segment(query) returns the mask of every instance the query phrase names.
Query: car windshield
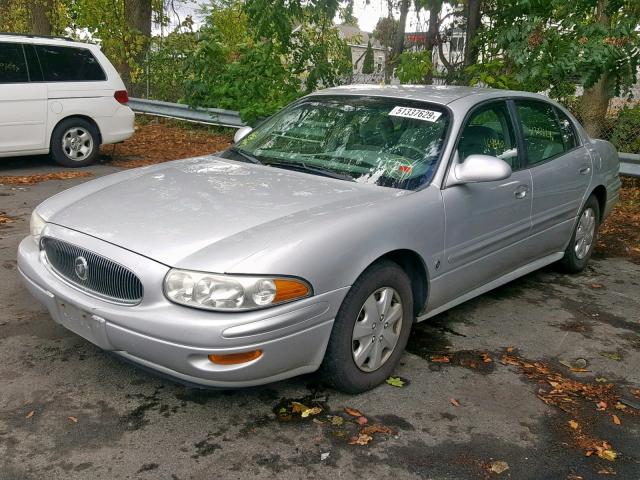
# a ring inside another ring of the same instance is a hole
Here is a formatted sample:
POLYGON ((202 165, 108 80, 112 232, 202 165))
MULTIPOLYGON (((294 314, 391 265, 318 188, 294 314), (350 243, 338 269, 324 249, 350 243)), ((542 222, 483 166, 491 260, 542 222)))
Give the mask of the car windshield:
POLYGON ((435 105, 403 99, 356 96, 329 97, 315 96, 303 100, 285 109, 264 122, 225 154, 241 160, 248 160, 280 168, 286 168, 363 183, 403 189, 415 189, 431 180, 443 148, 449 120, 446 110, 435 105))

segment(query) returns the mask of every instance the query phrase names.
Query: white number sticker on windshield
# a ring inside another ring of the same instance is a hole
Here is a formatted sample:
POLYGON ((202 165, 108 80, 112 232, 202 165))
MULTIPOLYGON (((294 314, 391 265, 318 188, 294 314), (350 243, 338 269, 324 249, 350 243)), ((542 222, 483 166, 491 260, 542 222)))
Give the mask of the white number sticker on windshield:
POLYGON ((435 122, 441 115, 441 112, 429 110, 413 108, 406 107, 396 106, 389 113, 390 116, 402 117, 409 118, 431 122, 435 122))

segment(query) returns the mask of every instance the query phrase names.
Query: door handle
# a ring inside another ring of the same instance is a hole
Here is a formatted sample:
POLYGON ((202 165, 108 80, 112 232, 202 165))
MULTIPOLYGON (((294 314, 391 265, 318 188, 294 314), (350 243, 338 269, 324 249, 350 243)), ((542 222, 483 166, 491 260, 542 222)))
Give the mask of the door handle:
POLYGON ((585 166, 579 170, 579 173, 582 175, 588 175, 591 171, 591 167, 589 166, 585 166))
POLYGON ((522 199, 526 197, 528 191, 528 187, 525 185, 520 185, 514 192, 514 196, 518 199, 522 199))

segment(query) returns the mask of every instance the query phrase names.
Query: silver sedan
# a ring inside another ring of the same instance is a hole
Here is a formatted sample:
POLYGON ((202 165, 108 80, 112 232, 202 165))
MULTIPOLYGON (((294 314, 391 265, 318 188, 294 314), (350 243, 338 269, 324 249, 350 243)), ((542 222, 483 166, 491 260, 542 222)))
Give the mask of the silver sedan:
POLYGON ((519 92, 459 87, 389 87, 351 86, 322 90, 293 103, 254 129, 238 130, 233 147, 217 154, 125 171, 82 184, 46 200, 33 211, 30 235, 20 243, 18 267, 29 290, 47 307, 53 319, 98 346, 137 363, 189 383, 217 387, 238 387, 267 383, 319 369, 338 389, 361 393, 385 381, 397 365, 414 324, 552 262, 570 274, 584 269, 593 251, 598 228, 619 197, 618 155, 610 143, 590 138, 567 110, 544 96, 519 92))

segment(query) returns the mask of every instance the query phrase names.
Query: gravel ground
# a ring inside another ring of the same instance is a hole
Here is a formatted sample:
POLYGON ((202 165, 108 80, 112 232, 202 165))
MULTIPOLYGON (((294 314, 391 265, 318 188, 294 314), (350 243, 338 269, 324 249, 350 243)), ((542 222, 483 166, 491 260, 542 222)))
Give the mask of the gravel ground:
MULTIPOLYGON (((8 219, 0 228, 0 479, 87 478, 197 479, 222 478, 391 478, 468 479, 486 478, 541 479, 619 478, 640 479, 640 411, 624 404, 640 406, 640 332, 640 266, 624 258, 599 255, 583 275, 563 276, 549 268, 529 275, 415 327, 408 350, 397 373, 407 383, 401 388, 385 385, 359 396, 346 396, 323 386, 314 374, 258 388, 230 391, 194 390, 156 376, 117 359, 54 323, 44 309, 35 303, 18 279, 15 257, 18 243, 27 234, 30 211, 43 199, 89 178, 44 181, 33 185, 0 185, 0 210, 8 219), (344 407, 356 409, 372 424, 383 426, 366 446, 348 443, 362 428, 344 407), (293 401, 324 410, 303 420, 298 413, 289 414, 293 401)), ((0 175, 32 175, 63 171, 39 158, 3 159, 0 175)), ((97 177, 120 169, 106 163, 85 170, 97 177)))

